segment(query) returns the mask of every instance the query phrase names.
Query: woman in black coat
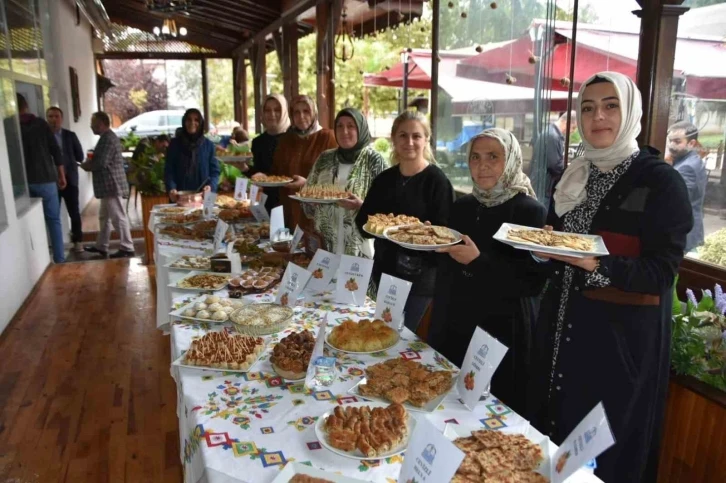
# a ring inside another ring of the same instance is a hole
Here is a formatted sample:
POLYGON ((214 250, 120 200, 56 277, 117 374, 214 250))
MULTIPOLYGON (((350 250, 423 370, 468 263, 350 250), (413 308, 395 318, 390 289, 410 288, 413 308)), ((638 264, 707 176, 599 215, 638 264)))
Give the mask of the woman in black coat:
POLYGON ((583 83, 578 98, 578 119, 585 150, 584 156, 571 162, 556 189, 548 222, 555 230, 601 235, 609 252, 609 256, 580 258, 537 254, 552 271, 543 299, 536 331, 528 418, 558 445, 599 401, 603 402, 616 443, 598 458, 596 474, 606 482, 655 481, 660 437, 669 371, 671 291, 693 221, 686 188, 679 174, 649 148, 639 149, 636 142, 642 113, 640 94, 632 81, 619 73, 603 72, 583 83))
POLYGON ((467 156, 474 186, 472 194, 461 197, 453 205, 448 226, 464 234, 463 244, 439 250, 450 255, 440 259, 433 309, 433 318, 429 333, 429 343, 457 366, 461 366, 471 338, 478 325, 509 348, 492 381, 492 393, 519 413, 524 412, 527 381, 526 375, 531 346, 532 329, 535 315, 535 298, 541 289, 543 280, 536 272, 537 263, 528 252, 515 249, 492 238, 504 222, 540 228, 545 224, 546 210, 536 199, 528 178, 522 171, 522 157, 519 143, 509 131, 494 128, 486 130, 472 139, 467 156))

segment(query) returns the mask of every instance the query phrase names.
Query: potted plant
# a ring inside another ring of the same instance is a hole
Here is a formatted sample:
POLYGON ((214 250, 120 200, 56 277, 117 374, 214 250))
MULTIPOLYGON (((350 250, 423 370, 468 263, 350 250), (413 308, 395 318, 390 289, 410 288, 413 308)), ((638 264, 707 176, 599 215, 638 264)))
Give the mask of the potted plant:
POLYGON ((129 181, 134 184, 137 191, 142 195, 142 214, 146 252, 146 264, 154 264, 154 235, 147 229, 153 206, 169 202, 164 183, 164 171, 165 161, 164 156, 157 153, 150 143, 136 159, 131 159, 130 164, 129 181))

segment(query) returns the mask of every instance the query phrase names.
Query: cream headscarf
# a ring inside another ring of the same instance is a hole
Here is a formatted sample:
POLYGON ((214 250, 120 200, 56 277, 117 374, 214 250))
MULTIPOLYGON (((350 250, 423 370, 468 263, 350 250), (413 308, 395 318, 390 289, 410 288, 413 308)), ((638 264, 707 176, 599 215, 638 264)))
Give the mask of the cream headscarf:
POLYGON ((636 139, 641 130, 642 104, 641 95, 634 82, 628 77, 622 74, 614 72, 600 72, 581 84, 578 97, 578 119, 582 120, 582 107, 583 93, 588 84, 598 77, 606 79, 614 85, 619 100, 622 117, 620 128, 613 144, 607 148, 597 149, 591 146, 582 134, 582 129, 578 126, 585 149, 583 156, 577 158, 569 164, 556 188, 553 197, 555 204, 555 211, 560 217, 571 210, 586 198, 586 185, 589 175, 591 162, 602 171, 609 171, 613 169, 639 149, 636 139))
POLYGON ((303 103, 307 104, 309 107, 313 118, 311 124, 304 130, 299 130, 293 123, 292 131, 302 138, 321 130, 322 128, 318 120, 318 112, 316 103, 312 98, 306 95, 299 95, 293 99, 291 105, 293 109, 296 104, 303 103))
POLYGON ((472 138, 467 149, 467 163, 469 161, 474 143, 477 139, 487 137, 495 139, 501 144, 505 152, 505 164, 503 172, 495 186, 489 190, 484 190, 478 187, 474 181, 472 193, 478 201, 487 207, 493 207, 504 203, 520 193, 536 198, 529 179, 522 171, 522 154, 520 145, 515 136, 507 130, 496 128, 490 128, 472 138))
MULTIPOLYGON (((290 126, 290 119, 289 117, 287 100, 281 94, 270 94, 265 99, 263 106, 263 113, 264 111, 264 105, 270 100, 275 100, 280 104, 282 113, 279 121, 277 125, 273 127, 265 125, 265 132, 274 135, 286 132, 290 126)), ((264 125, 264 114, 262 117, 264 125)))

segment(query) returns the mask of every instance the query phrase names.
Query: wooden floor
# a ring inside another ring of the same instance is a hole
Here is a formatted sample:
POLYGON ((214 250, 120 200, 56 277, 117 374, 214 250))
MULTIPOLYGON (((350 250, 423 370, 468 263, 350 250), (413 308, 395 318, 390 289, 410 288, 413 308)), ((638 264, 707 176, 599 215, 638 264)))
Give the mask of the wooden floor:
POLYGON ((52 265, 32 296, 0 337, 0 482, 26 483, 55 482, 178 482, 182 480, 176 410, 175 384, 169 373, 170 353, 169 340, 156 329, 153 277, 138 259, 52 265))

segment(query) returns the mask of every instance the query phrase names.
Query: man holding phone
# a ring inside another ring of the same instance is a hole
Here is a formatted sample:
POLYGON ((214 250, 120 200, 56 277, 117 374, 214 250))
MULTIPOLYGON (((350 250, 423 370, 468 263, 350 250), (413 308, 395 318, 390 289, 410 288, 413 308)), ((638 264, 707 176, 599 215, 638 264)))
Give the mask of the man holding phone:
POLYGON ((63 155, 63 164, 65 169, 67 184, 65 188, 59 191, 59 195, 64 201, 71 220, 71 240, 73 244, 73 251, 80 253, 84 251, 82 244, 82 225, 79 202, 79 190, 78 163, 84 161, 84 153, 81 145, 75 133, 62 127, 63 119, 63 111, 58 107, 49 107, 46 112, 46 118, 63 155))

